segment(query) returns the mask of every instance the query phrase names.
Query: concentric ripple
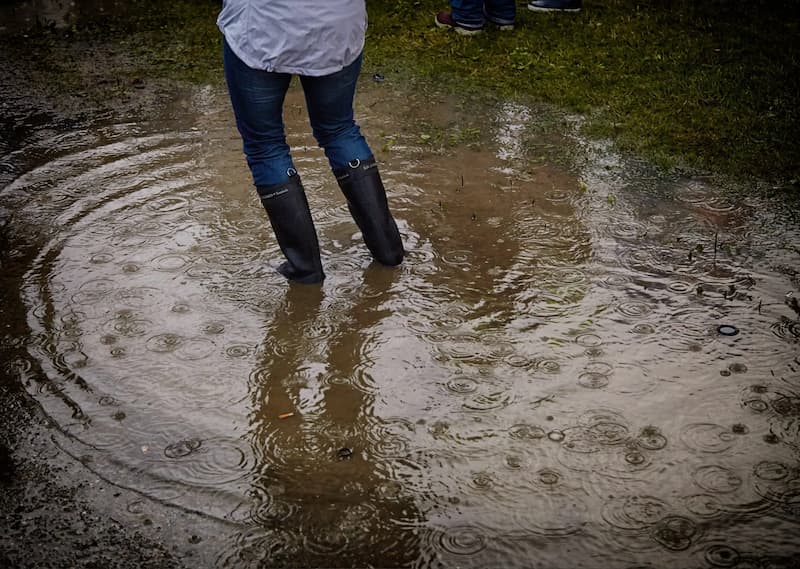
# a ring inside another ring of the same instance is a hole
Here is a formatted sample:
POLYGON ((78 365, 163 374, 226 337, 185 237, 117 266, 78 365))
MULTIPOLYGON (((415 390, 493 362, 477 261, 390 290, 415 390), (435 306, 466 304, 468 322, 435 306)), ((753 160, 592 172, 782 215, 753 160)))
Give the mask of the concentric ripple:
POLYGON ((519 112, 511 136, 483 132, 509 123, 462 116, 461 105, 440 104, 423 89, 397 96, 384 82, 359 98, 361 125, 377 139, 381 177, 408 256, 398 268, 375 264, 323 154, 307 127, 302 88, 289 89, 284 119, 315 223, 326 280, 312 287, 288 285, 275 268, 284 259, 252 184, 225 92, 208 86, 182 96, 169 121, 86 124, 80 133, 33 132, 0 160, 9 183, 1 188, 4 248, 21 279, 20 309, 26 317, 0 334, 1 367, 33 396, 54 428, 48 435, 97 477, 128 487, 142 497, 120 504, 129 516, 145 516, 156 506, 178 507, 223 524, 229 534, 207 542, 219 567, 315 566, 504 567, 647 566, 667 559, 715 567, 739 567, 755 558, 737 543, 789 544, 800 512, 800 474, 797 464, 799 410, 796 305, 799 230, 793 205, 760 196, 740 200, 725 190, 660 175, 575 137, 574 172, 531 159, 534 149, 561 147, 554 134, 543 135, 537 112, 519 112), (429 127, 455 134, 451 143, 433 147, 429 127), (480 143, 461 144, 465 133, 480 143))

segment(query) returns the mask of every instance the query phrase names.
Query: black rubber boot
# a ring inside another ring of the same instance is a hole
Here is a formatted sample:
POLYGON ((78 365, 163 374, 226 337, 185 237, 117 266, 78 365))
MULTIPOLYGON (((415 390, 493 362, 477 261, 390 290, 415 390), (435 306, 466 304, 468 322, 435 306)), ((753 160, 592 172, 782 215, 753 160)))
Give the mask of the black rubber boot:
POLYGON ((389 210, 385 191, 374 157, 361 161, 355 160, 346 169, 334 171, 339 185, 347 201, 350 212, 362 233, 364 241, 375 260, 384 265, 397 266, 403 261, 404 251, 400 235, 395 222, 389 210))
POLYGON ((276 269, 289 280, 304 284, 320 283, 325 277, 322 267, 317 236, 304 190, 299 175, 295 174, 285 182, 269 186, 255 186, 268 216, 280 248, 287 260, 276 269))

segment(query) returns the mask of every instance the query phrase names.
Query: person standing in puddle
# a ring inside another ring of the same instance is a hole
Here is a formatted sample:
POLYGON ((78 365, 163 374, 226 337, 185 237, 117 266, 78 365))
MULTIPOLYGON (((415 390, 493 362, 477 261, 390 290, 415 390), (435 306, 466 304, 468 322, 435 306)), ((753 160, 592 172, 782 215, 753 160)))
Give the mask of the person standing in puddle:
POLYGON ((365 0, 329 0, 322 2, 287 0, 224 0, 217 24, 223 35, 223 63, 228 90, 246 158, 258 193, 286 261, 277 270, 291 281, 308 284, 321 282, 325 279, 316 231, 300 176, 294 166, 286 139, 282 114, 284 99, 293 75, 299 75, 314 137, 323 149, 365 243, 375 260, 384 265, 395 266, 403 262, 404 252, 399 231, 389 210, 385 191, 374 156, 354 118, 353 101, 361 66, 367 21, 365 0))

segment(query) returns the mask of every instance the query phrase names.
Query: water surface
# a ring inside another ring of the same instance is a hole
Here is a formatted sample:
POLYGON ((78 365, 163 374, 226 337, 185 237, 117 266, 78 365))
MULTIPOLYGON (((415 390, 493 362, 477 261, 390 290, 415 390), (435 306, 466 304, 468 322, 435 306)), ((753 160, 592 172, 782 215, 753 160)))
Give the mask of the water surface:
POLYGON ((800 226, 794 205, 782 198, 715 187, 705 180, 668 177, 589 142, 537 134, 535 110, 511 102, 481 109, 480 135, 460 139, 469 116, 446 102, 397 92, 386 83, 366 87, 357 101, 362 127, 375 151, 407 252, 406 263, 394 270, 373 265, 325 160, 311 137, 300 91, 293 87, 284 112, 291 146, 317 225, 327 279, 322 287, 289 286, 274 270, 281 256, 251 184, 224 90, 199 87, 152 121, 117 116, 70 126, 21 121, 19 138, 4 140, 0 192, 8 257, 24 275, 21 288, 28 358, 8 363, 54 423, 60 447, 102 477, 142 495, 127 511, 152 500, 204 516, 225 526, 230 536, 215 560, 216 567, 775 567, 797 564, 800 505, 800 324, 794 300, 800 293, 800 226), (569 160, 552 160, 562 146, 579 149, 569 160), (35 252, 15 255, 33 241, 35 252))

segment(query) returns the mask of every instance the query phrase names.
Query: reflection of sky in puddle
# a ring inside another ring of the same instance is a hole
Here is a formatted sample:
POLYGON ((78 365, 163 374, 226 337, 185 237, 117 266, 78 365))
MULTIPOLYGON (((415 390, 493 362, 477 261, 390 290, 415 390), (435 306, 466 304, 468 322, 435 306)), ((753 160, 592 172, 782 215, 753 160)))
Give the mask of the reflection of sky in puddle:
MULTIPOLYGON (((232 522, 241 530, 220 559, 267 549, 281 559, 427 566, 434 559, 471 566, 518 565, 535 555, 549 566, 570 566, 594 556, 611 568, 659 558, 687 561, 724 536, 728 515, 745 512, 766 516, 797 498, 797 346, 796 326, 774 331, 773 323, 792 316, 782 295, 798 288, 795 274, 775 267, 798 267, 798 227, 780 203, 755 198, 742 205, 713 188, 643 177, 608 155, 585 165, 580 179, 551 166, 525 170, 523 138, 532 113, 525 107, 505 103, 497 112, 494 141, 480 150, 459 147, 440 153, 401 143, 379 156, 387 191, 410 254, 396 272, 373 267, 321 152, 313 145, 298 90, 286 101, 289 136, 317 223, 328 278, 321 290, 289 288, 271 268, 280 256, 251 186, 223 93, 205 88, 192 101, 196 122, 146 134, 144 125, 107 126, 12 180, 1 192, 19 211, 14 223, 53 224, 55 229, 28 270, 24 290, 35 355, 47 377, 31 383, 31 391, 68 436, 60 443, 100 474, 157 499, 232 522), (726 338, 716 332, 721 323, 735 324, 742 333, 726 338), (569 538, 569 556, 554 544, 569 538)), ((364 132, 390 132, 399 117, 418 114, 414 100, 389 100, 368 91, 364 132)), ((780 523, 769 539, 776 553, 786 552, 793 532, 780 523)), ((750 545, 766 530, 755 521, 745 532, 750 545)))

